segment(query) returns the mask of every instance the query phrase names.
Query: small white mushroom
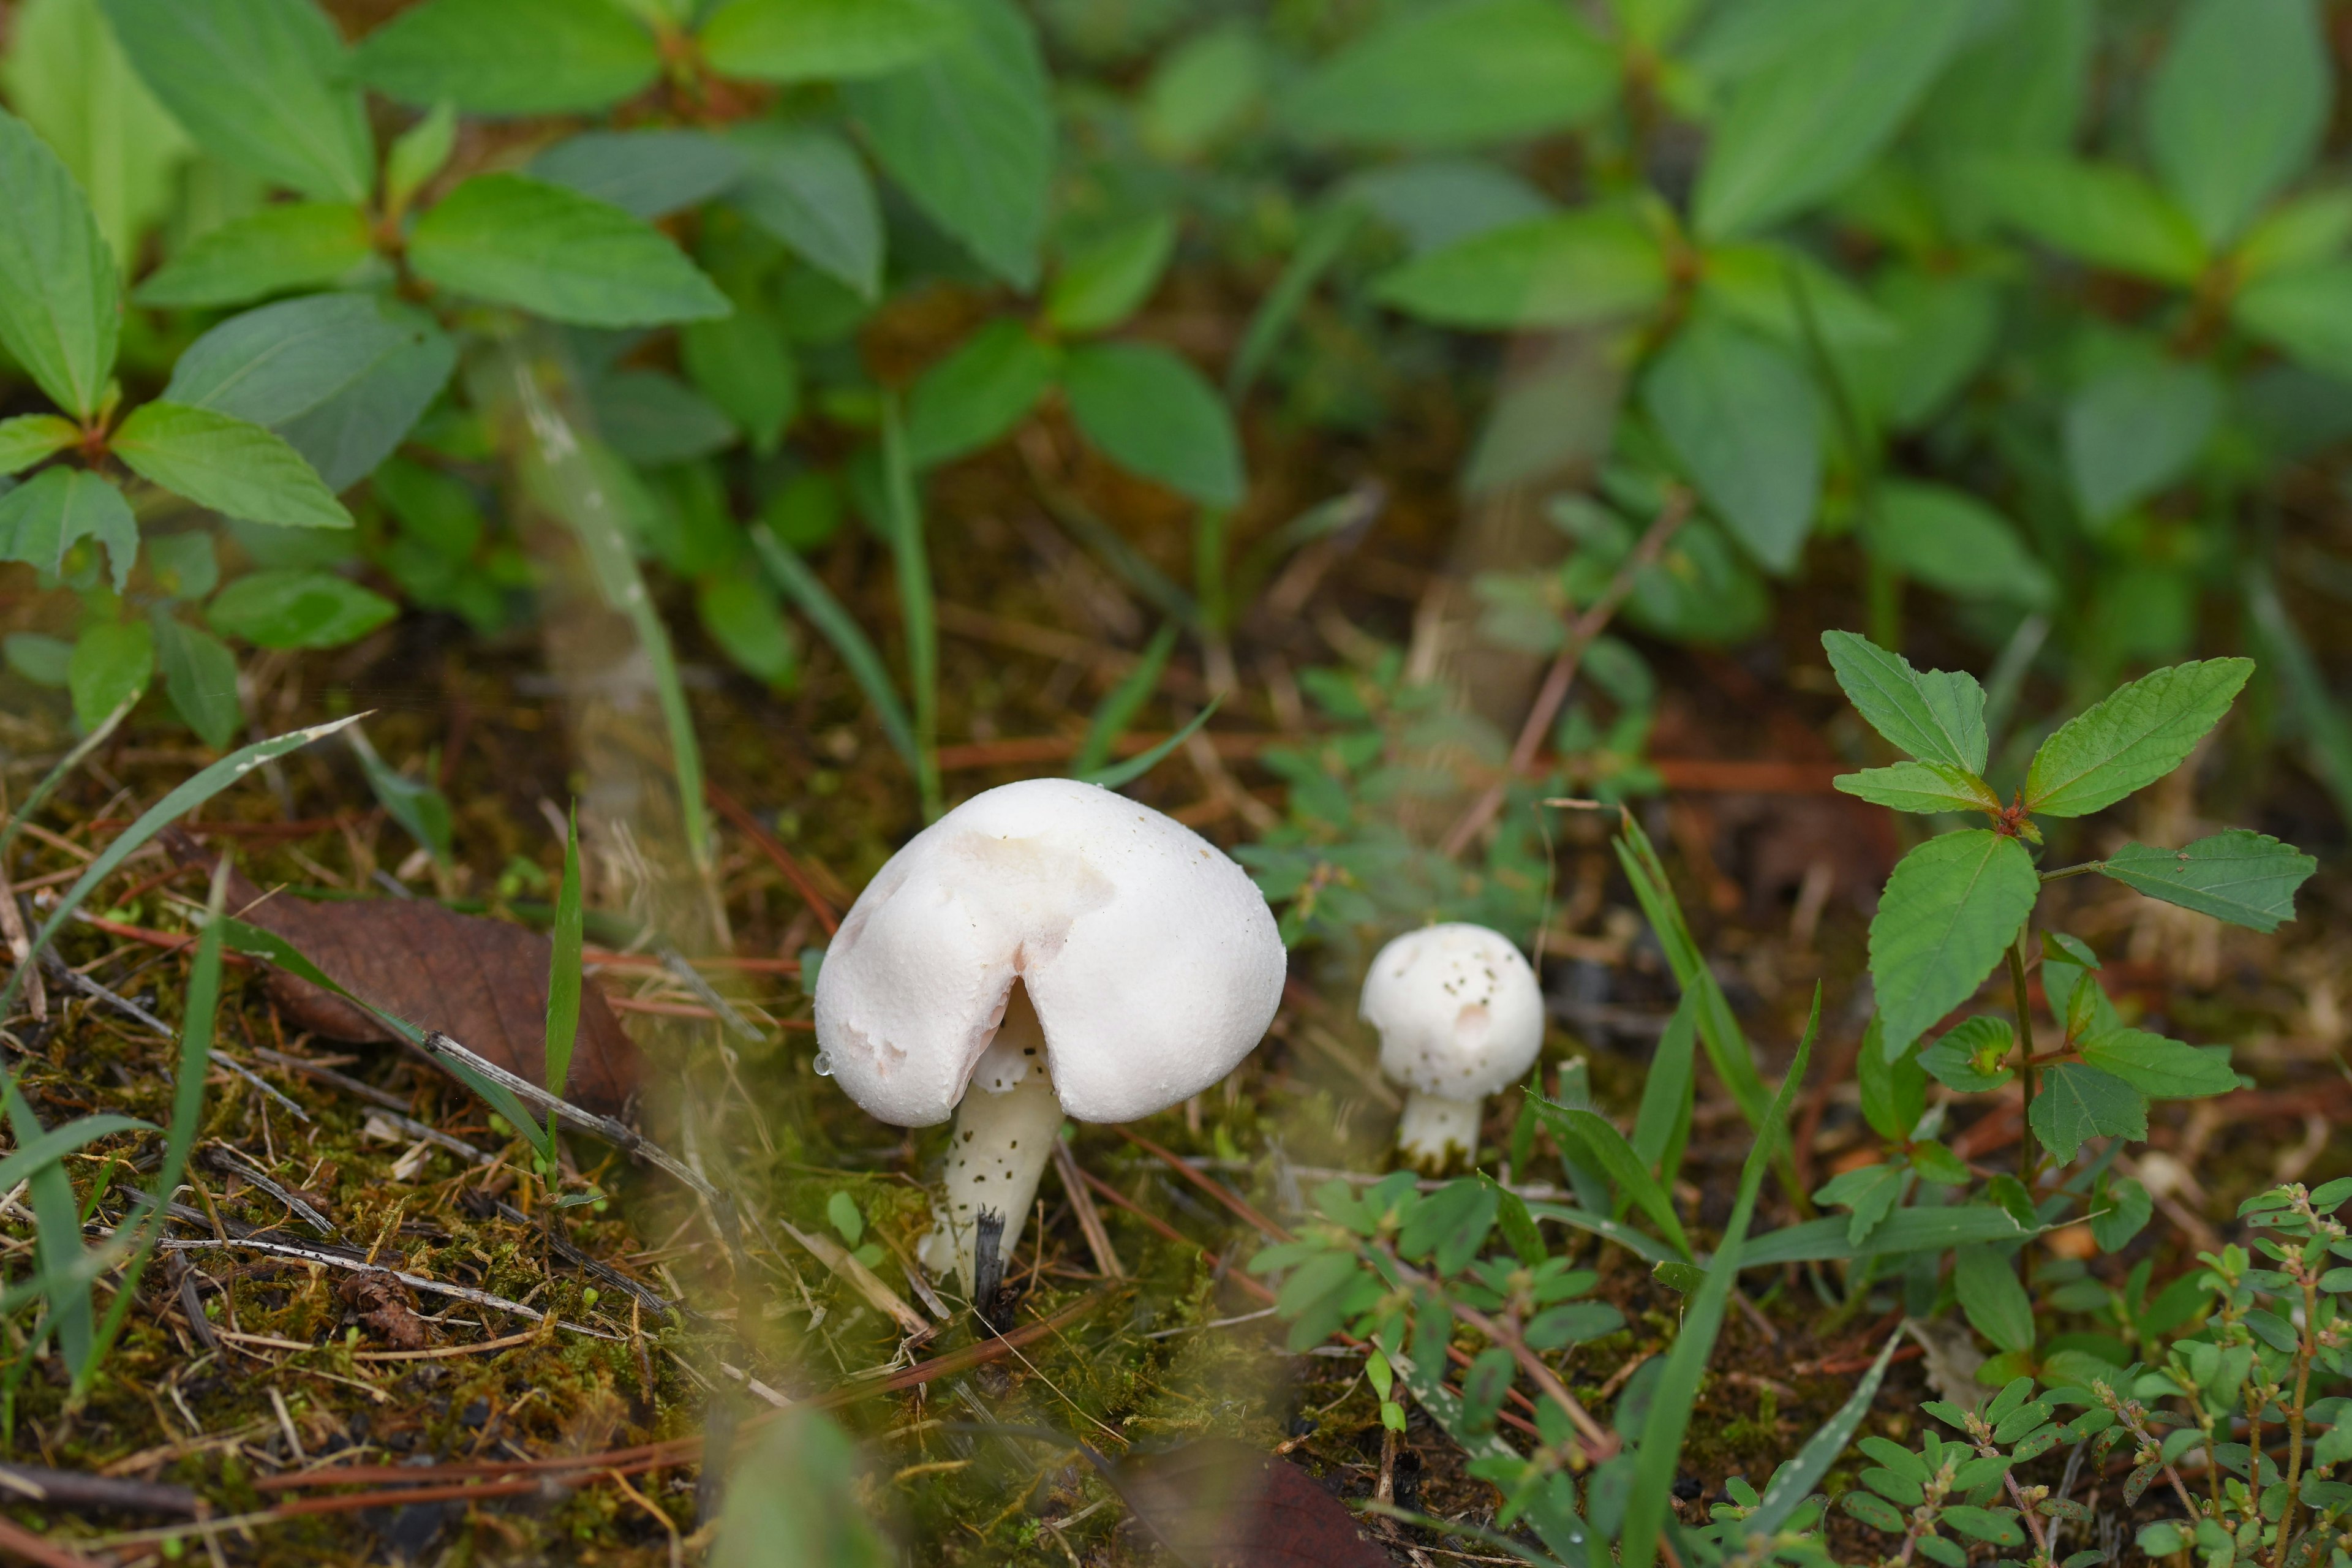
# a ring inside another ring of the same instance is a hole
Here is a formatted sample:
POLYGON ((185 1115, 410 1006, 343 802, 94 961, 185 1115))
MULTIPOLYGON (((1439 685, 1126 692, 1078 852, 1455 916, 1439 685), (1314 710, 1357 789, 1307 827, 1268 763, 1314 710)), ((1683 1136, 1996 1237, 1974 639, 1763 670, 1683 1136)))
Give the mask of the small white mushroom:
POLYGON ((927 1268, 975 1283, 974 1239, 982 1210, 1003 1216, 999 1258, 1010 1258, 1065 1112, 1081 1121, 1120 1122, 1150 1115, 1216 1084, 1258 1044, 1278 1005, 1287 961, 1274 917, 1244 870, 1203 838, 1163 815, 1095 785, 1052 778, 1003 785, 969 800, 916 837, 883 867, 845 916, 821 968, 814 1007, 823 1064, 866 1112, 897 1126, 927 1126, 955 1117, 944 1199, 919 1254, 927 1268))
POLYGON ((1397 1135, 1405 1160, 1433 1173, 1443 1170, 1457 1157, 1475 1158, 1482 1100, 1520 1079, 1539 1052, 1544 1026, 1543 1001, 1534 972, 1515 944, 1498 932, 1475 924, 1449 922, 1411 931, 1389 942, 1373 959, 1362 988, 1359 1015, 1380 1033, 1381 1070, 1408 1089, 1397 1135))

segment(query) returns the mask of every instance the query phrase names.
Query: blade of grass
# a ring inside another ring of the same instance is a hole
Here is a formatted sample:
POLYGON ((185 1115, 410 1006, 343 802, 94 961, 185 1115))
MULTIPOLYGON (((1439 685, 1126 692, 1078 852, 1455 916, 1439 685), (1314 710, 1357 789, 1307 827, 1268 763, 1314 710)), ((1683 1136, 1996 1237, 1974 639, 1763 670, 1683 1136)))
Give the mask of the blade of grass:
POLYGON ((1770 1536, 1794 1512, 1846 1448, 1871 1409, 1892 1357, 1905 1334, 1899 1327, 1888 1339, 1880 1353, 1845 1404, 1807 1443, 1797 1457, 1773 1476, 1743 1527, 1750 1536, 1770 1536))
POLYGON ((1091 716, 1088 731, 1072 763, 1072 775, 1083 779, 1108 763, 1111 747, 1156 690, 1180 636, 1180 628, 1173 621, 1164 624, 1152 637, 1137 665, 1098 704, 1091 716))
POLYGON ((1673 1486, 1695 1401, 1738 1279, 1740 1254, 1767 1169, 1785 1137, 1790 1109, 1804 1076, 1820 1022, 1820 993, 1818 985, 1809 1021, 1789 1072, 1769 1107, 1766 1121, 1746 1160, 1736 1205, 1701 1288, 1696 1294, 1653 1393, 1649 1414, 1644 1423, 1621 1540, 1620 1568, 1650 1568, 1666 1530, 1673 1486))
POLYGON ((1538 1098, 1536 1102, 1537 1115, 1552 1127, 1556 1140, 1570 1134, 1600 1163, 1622 1198, 1640 1209, 1684 1259, 1692 1258, 1693 1249, 1668 1195, 1646 1166, 1641 1156, 1611 1122, 1591 1110, 1560 1106, 1538 1098))
POLYGON ((1181 729, 1148 751, 1121 763, 1089 773, 1075 774, 1078 781, 1116 790, 1143 776, 1193 736, 1211 718, 1222 702, 1222 699, 1214 700, 1181 729))
MULTIPOLYGON (((582 956, 584 939, 576 803, 569 814, 562 875, 554 924, 551 933, 551 970, 545 1023, 543 1076, 550 1093, 564 1095, 575 1042, 582 999, 582 956)), ((551 1142, 556 1134, 555 1117, 551 1111, 547 1129, 551 1142)))
POLYGON ((1321 277, 1335 263, 1370 216, 1359 201, 1345 199, 1328 205, 1310 219, 1297 248, 1250 321, 1227 376, 1227 395, 1237 402, 1244 397, 1266 365, 1321 277))
POLYGON ((127 1131, 160 1131, 148 1121, 117 1113, 100 1113, 87 1116, 48 1131, 0 1159, 0 1191, 8 1190, 35 1173, 99 1138, 127 1131))
MULTIPOLYGON (((35 1261, 41 1277, 56 1280, 55 1289, 37 1292, 47 1306, 47 1320, 55 1331, 68 1367, 79 1368, 87 1362, 96 1334, 89 1278, 79 1278, 70 1271, 82 1260, 79 1206, 72 1185, 61 1166, 53 1161, 32 1173, 28 1193, 36 1222, 35 1261)), ((20 1148, 30 1145, 44 1135, 44 1129, 22 1093, 13 1071, 3 1083, 6 1113, 20 1148)))
POLYGON ((755 523, 747 531, 756 554, 776 585, 830 643, 871 705, 887 740, 911 773, 919 777, 921 765, 911 722, 880 655, 855 620, 796 552, 775 538, 765 523, 755 523))
POLYGON ((935 820, 943 810, 937 752, 938 704, 938 631, 924 522, 897 400, 885 397, 882 411, 882 448, 886 499, 909 671, 917 777, 926 820, 935 820))
POLYGON ((2302 633, 2284 604, 2268 572, 2258 567, 2247 574, 2244 591, 2249 614, 2289 699, 2309 752, 2312 768, 2326 787, 2342 818, 2352 824, 2352 722, 2347 721, 2302 633))
POLYGON ((1682 1148, 1686 1142, 1695 1104, 1696 1074, 1696 1005, 1686 993, 1672 1016, 1656 1048, 1644 1083, 1631 1143, 1645 1166, 1655 1173, 1661 1184, 1670 1189, 1678 1170, 1682 1148))
POLYGON ((0 827, 0 864, 5 864, 5 857, 23 824, 35 815, 58 785, 97 748, 103 744, 140 700, 137 694, 126 699, 55 764, 0 827))
POLYGON ((359 727, 346 731, 346 739, 360 762, 373 796, 398 826, 443 867, 450 865, 453 856, 452 814, 446 798, 430 784, 410 779, 386 764, 359 727))

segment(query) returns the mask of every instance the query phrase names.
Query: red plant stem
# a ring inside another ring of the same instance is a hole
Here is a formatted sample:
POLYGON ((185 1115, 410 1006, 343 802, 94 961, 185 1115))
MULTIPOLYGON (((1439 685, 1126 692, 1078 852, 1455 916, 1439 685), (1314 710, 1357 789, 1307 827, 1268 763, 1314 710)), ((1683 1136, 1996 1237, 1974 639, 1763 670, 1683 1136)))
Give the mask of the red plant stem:
POLYGON ((838 931, 839 918, 805 868, 746 807, 714 784, 706 780, 703 792, 709 804, 768 858, 786 878, 830 937, 838 931))

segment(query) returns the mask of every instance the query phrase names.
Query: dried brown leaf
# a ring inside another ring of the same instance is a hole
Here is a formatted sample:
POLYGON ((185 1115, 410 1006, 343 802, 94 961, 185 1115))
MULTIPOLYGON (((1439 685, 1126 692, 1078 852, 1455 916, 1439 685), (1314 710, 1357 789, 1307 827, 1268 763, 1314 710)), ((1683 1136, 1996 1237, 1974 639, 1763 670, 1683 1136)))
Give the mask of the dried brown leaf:
POLYGON ((1190 1568, 1387 1568, 1392 1559, 1368 1538, 1358 1518, 1297 1466, 1234 1441, 1212 1437, 1121 1466, 1118 1488, 1130 1510, 1172 1556, 1190 1568))

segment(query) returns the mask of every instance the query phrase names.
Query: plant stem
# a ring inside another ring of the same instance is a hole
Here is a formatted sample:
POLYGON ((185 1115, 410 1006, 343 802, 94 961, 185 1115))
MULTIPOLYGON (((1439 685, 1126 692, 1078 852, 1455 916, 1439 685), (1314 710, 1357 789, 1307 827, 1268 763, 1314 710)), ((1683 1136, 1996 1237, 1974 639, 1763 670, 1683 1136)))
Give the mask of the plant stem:
POLYGON ((2297 1352, 2295 1394, 2287 1412, 2290 1434, 2290 1457, 2285 1477, 2285 1500, 2281 1519, 2276 1547, 2272 1561, 2273 1568, 2284 1568, 2297 1510, 2310 1366, 2316 1352, 2317 1293, 2315 1283, 2306 1270, 2303 1282, 2305 1310, 2297 1352))
POLYGON ((2030 1196, 2032 1191, 2040 1159, 2031 1117, 2039 1079, 2034 1066, 2033 1038, 2024 947, 2027 931, 2022 927, 2016 941, 2011 946, 2008 956, 2021 1058, 2021 1072, 2023 1098, 2021 1144, 2021 1177, 2030 1196))
POLYGON ((885 400, 882 425, 884 483, 909 671, 919 788, 926 821, 937 819, 943 808, 937 750, 938 711, 938 640, 936 611, 927 552, 924 522, 896 400, 885 400))

